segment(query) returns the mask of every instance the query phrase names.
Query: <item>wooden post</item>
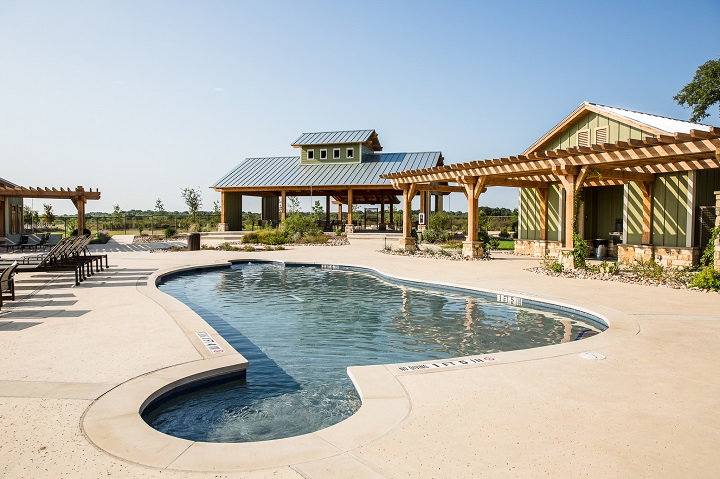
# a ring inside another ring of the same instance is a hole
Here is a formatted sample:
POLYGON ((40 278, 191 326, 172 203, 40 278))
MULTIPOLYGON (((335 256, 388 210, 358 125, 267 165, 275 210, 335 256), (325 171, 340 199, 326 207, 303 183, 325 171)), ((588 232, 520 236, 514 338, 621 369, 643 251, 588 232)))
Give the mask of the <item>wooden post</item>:
POLYGON ((412 235, 412 202, 413 198, 417 192, 417 184, 402 184, 403 196, 403 236, 400 238, 399 243, 400 249, 408 250, 415 247, 415 240, 412 235))
POLYGON ((221 191, 221 202, 220 223, 225 224, 227 223, 226 218, 226 193, 225 191, 221 191))
POLYGON ((348 188, 348 218, 345 230, 348 233, 354 233, 353 214, 353 190, 348 188))
POLYGON ((341 202, 338 202, 338 220, 341 224, 342 222, 342 212, 343 206, 341 202))
POLYGON ((282 189, 281 194, 281 221, 285 221, 287 216, 287 200, 286 191, 282 189))
POLYGON ((560 180, 565 193, 564 210, 564 223, 563 227, 564 237, 561 260, 565 267, 572 269, 576 267, 573 254, 574 245, 573 236, 573 222, 575 215, 575 200, 579 190, 581 188, 585 178, 589 172, 589 166, 584 166, 580 168, 573 166, 566 166, 564 165, 555 172, 560 180))
POLYGON ((84 235, 85 223, 85 206, 86 200, 84 194, 84 189, 81 185, 76 188, 78 195, 75 201, 75 204, 78 211, 78 218, 77 222, 78 236, 84 235))
POLYGON ((464 186, 464 193, 468 201, 468 234, 465 242, 463 242, 462 255, 468 257, 478 257, 482 256, 484 252, 482 243, 478 241, 478 200, 479 196, 485 189, 486 176, 465 176, 457 178, 457 183, 464 186))
POLYGON ((331 205, 331 199, 330 195, 327 195, 326 198, 326 209, 325 207, 326 213, 326 219, 325 217, 326 224, 326 228, 329 228, 331 212, 330 213, 331 205))
POLYGON ((390 203, 389 208, 389 221, 392 226, 393 224, 393 230, 394 228, 394 220, 393 215, 394 211, 394 207, 393 203, 390 203))
POLYGON ((652 200, 653 182, 645 181, 637 183, 643 194, 642 223, 642 231, 641 244, 646 245, 650 245, 652 242, 652 200))
POLYGON ((420 191, 420 207, 419 211, 420 215, 424 218, 424 222, 418 225, 418 230, 423 231, 426 227, 429 217, 428 219, 429 212, 427 208, 427 203, 428 203, 427 199, 428 191, 420 191))

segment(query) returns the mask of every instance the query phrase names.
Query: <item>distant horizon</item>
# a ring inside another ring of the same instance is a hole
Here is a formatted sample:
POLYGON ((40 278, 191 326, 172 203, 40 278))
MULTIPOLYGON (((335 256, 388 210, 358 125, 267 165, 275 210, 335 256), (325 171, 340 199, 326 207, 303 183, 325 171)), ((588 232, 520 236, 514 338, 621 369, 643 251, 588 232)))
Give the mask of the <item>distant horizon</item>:
MULTIPOLYGON (((593 4, 562 1, 540 3, 523 0, 505 5, 460 0, 443 3, 420 0, 411 3, 366 0, 361 13, 357 4, 316 0, 299 3, 287 0, 268 2, 219 1, 201 3, 172 1, 68 2, 7 0, 0 3, 0 157, 0 177, 25 187, 86 187, 100 190, 101 200, 87 202, 86 211, 107 212, 116 204, 123 210, 151 209, 159 197, 169 210, 183 210, 182 188, 200 188, 205 211, 221 198, 210 186, 245 158, 295 155, 291 144, 301 133, 369 128, 377 131, 385 152, 441 151, 447 164, 519 155, 585 101, 682 120, 688 120, 692 111, 676 104, 672 97, 691 81, 698 66, 720 55, 717 44, 720 4, 715 0, 695 1, 692 22, 677 22, 676 2, 660 0, 649 10, 645 4, 612 0, 604 4, 607 11, 623 11, 611 18, 597 15, 593 4)), ((478 199, 483 205, 513 209, 519 205, 517 188, 492 187, 478 199)), ((465 212, 468 203, 460 192, 446 197, 445 208, 465 212)), ((71 200, 48 200, 58 214, 76 213, 71 200)), ((716 104, 702 124, 720 125, 716 104)), ((244 207, 259 212, 260 198, 246 197, 244 207)), ((25 203, 40 212, 43 201, 27 199, 25 203)), ((303 211, 310 211, 310 198, 300 198, 303 211)))

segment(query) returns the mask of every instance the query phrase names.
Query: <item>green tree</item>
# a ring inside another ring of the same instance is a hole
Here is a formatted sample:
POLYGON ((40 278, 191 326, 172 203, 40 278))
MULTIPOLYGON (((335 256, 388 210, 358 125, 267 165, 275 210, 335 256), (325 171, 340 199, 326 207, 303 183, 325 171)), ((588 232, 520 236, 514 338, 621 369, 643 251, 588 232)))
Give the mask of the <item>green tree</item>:
POLYGON ((113 228, 119 228, 121 224, 123 217, 122 211, 121 210, 119 204, 117 204, 113 206, 112 218, 113 228))
POLYGON ((44 211, 42 219, 46 226, 46 228, 50 228, 54 222, 56 218, 52 205, 48 204, 43 204, 44 211))
POLYGON ((159 214, 161 214, 165 212, 164 205, 160 198, 158 198, 155 203, 155 212, 159 214))
POLYGON ((197 214, 199 210, 202 205, 202 200, 201 191, 199 187, 197 189, 185 188, 181 190, 181 195, 187 206, 190 214, 192 223, 197 224, 197 214))
POLYGON ((300 202, 298 196, 285 197, 288 203, 286 210, 286 213, 289 215, 295 214, 301 212, 300 202))
POLYGON ((321 221, 325 215, 325 213, 324 209, 321 204, 320 201, 315 201, 314 205, 312 207, 312 216, 314 221, 321 221))
POLYGON ((698 68, 692 81, 689 83, 673 97, 676 102, 682 106, 692 108, 693 112, 690 120, 694 122, 698 122, 709 116, 708 110, 713 104, 718 104, 720 112, 720 59, 715 60, 710 60, 702 65, 698 68))

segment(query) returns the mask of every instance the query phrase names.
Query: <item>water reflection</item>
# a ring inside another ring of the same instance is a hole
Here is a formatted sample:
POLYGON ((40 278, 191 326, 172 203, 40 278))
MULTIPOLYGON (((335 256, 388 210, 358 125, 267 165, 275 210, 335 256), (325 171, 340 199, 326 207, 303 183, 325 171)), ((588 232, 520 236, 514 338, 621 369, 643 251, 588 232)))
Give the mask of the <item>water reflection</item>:
POLYGON ((352 414, 360 404, 345 370, 352 365, 396 363, 447 358, 543 346, 597 334, 598 330, 573 315, 514 306, 489 301, 480 296, 391 283, 366 273, 308 267, 284 267, 278 263, 236 265, 231 269, 205 271, 199 274, 181 274, 167 279, 160 289, 181 300, 197 312, 250 361, 247 380, 191 393, 164 404, 145 416, 149 423, 163 432, 193 440, 230 442, 273 439, 311 432, 338 422, 352 414))

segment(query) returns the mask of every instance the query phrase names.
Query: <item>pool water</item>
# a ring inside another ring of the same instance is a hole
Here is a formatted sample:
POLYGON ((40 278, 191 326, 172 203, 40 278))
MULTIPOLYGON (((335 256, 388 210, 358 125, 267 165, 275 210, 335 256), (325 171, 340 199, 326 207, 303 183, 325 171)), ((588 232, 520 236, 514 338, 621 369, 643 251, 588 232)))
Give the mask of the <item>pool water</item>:
POLYGON ((508 305, 478 293, 389 281, 367 272, 311 266, 293 266, 274 263, 244 263, 228 268, 166 276, 158 288, 183 302, 199 314, 250 362, 246 378, 196 390, 156 402, 142 414, 152 427, 171 435, 196 441, 215 442, 240 442, 276 439, 312 432, 334 424, 352 415, 361 404, 346 371, 348 366, 398 363, 440 359, 530 348, 587 338, 603 330, 603 326, 585 317, 566 312, 508 305))

